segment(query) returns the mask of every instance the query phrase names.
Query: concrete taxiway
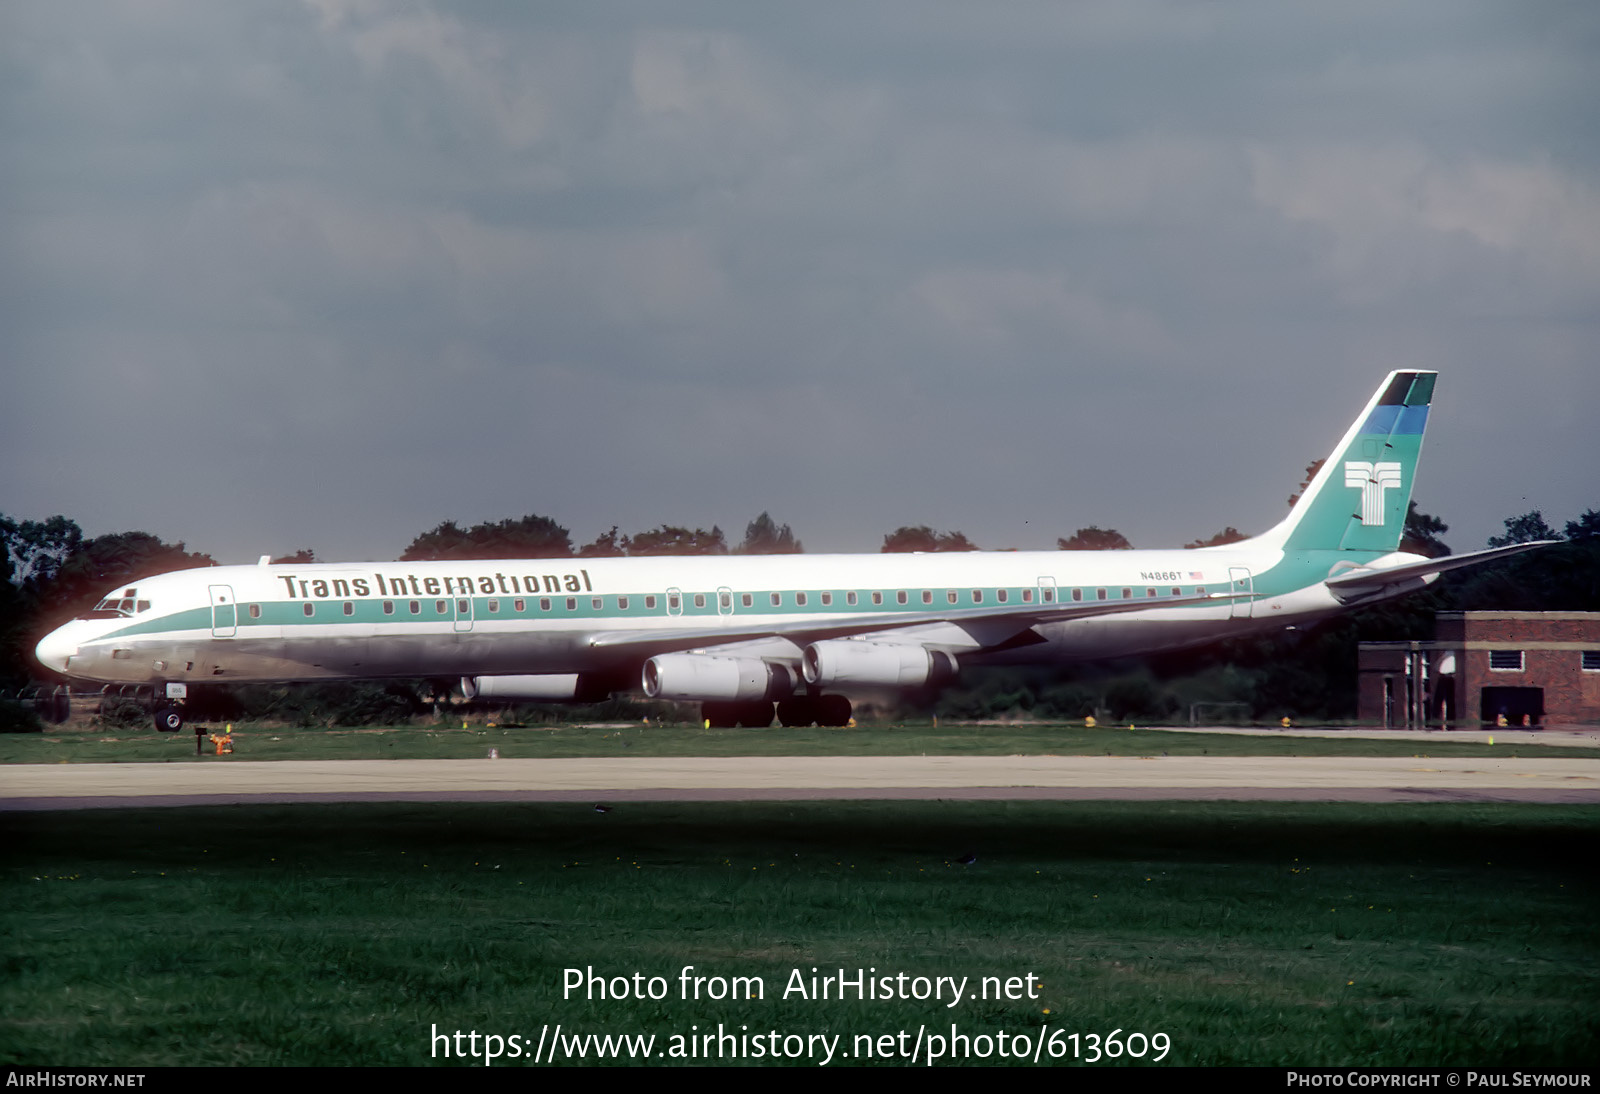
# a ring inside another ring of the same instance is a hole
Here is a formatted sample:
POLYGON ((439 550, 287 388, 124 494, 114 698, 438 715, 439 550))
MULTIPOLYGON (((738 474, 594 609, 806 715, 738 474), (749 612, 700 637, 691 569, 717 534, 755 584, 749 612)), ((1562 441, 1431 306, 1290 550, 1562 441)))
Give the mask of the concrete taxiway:
POLYGON ((1554 802, 1600 804, 1600 760, 1583 758, 1167 757, 1049 756, 985 757, 806 757, 320 761, 14 765, 0 768, 0 810, 287 802, 404 801, 942 799, 1097 799, 1554 802))

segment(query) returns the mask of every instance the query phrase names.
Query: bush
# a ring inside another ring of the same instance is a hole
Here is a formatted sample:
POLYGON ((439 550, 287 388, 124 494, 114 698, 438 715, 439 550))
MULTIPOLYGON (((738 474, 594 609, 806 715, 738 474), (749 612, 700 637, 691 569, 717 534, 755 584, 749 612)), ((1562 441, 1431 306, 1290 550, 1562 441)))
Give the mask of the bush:
POLYGON ((41 720, 28 704, 11 700, 0 700, 0 733, 19 733, 42 732, 44 727, 41 720))
POLYGON ((107 697, 102 699, 99 712, 95 719, 95 725, 111 728, 134 728, 151 723, 152 716, 146 705, 136 700, 122 697, 107 697))

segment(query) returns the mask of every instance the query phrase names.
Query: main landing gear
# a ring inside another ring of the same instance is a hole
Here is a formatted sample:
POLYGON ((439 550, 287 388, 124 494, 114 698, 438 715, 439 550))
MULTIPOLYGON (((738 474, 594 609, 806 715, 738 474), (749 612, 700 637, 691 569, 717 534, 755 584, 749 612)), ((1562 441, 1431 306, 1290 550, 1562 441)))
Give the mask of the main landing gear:
POLYGON ((181 709, 175 706, 165 706, 155 711, 154 716, 155 729, 162 732, 177 732, 184 726, 184 719, 181 709))
MULTIPOLYGON (((825 727, 842 727, 848 725, 852 716, 852 704, 846 697, 839 695, 802 695, 784 699, 776 704, 777 719, 784 727, 802 727, 814 724, 825 727)), ((771 701, 739 702, 709 702, 702 703, 702 716, 712 727, 729 728, 740 726, 751 728, 766 728, 772 724, 774 711, 771 701)))

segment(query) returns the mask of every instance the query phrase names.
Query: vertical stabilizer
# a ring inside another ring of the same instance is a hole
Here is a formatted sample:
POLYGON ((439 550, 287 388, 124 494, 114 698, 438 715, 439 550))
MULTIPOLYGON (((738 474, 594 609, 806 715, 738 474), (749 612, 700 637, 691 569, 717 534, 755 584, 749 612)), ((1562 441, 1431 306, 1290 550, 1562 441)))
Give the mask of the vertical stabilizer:
POLYGON ((1429 371, 1397 371, 1389 375, 1314 477, 1288 517, 1257 540, 1287 550, 1343 550, 1385 553, 1399 549, 1437 373, 1429 371))

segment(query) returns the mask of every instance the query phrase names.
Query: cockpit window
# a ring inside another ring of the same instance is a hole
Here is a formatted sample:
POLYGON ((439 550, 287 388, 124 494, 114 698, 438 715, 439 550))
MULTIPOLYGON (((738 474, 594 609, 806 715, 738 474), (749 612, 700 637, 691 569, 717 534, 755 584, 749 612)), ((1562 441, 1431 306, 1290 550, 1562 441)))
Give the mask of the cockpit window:
POLYGON ((130 617, 138 613, 146 611, 150 608, 150 600, 137 600, 137 588, 128 588, 119 594, 106 597, 97 604, 95 608, 80 618, 91 619, 112 619, 130 617))

